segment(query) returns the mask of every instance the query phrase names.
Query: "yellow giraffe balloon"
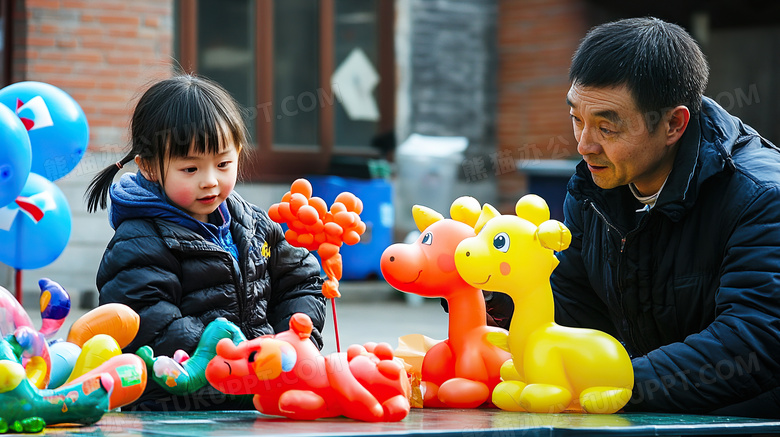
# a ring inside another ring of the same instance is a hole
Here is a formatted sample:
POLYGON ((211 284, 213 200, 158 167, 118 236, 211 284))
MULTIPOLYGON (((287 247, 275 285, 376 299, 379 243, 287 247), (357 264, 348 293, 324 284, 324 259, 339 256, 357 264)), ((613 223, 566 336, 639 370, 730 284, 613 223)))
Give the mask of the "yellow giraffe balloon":
POLYGON ((461 276, 474 287, 506 293, 513 299, 515 309, 508 334, 490 333, 490 341, 510 352, 512 357, 501 369, 502 382, 493 390, 492 399, 495 405, 505 410, 541 413, 558 413, 566 410, 593 413, 613 413, 621 409, 630 399, 633 382, 633 370, 631 361, 623 346, 613 337, 599 330, 565 327, 554 323, 554 304, 549 278, 558 261, 553 252, 565 250, 571 242, 571 234, 563 224, 550 218, 546 202, 540 196, 528 195, 517 201, 516 215, 502 215, 490 205, 485 205, 476 224, 476 236, 465 239, 459 244, 455 254, 456 267, 461 276))

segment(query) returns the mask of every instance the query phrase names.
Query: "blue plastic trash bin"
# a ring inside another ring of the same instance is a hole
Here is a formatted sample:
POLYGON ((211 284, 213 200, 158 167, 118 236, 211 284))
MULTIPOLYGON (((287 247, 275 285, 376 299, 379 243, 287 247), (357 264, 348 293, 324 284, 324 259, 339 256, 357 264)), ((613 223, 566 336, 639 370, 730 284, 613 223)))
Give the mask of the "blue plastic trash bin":
POLYGON ((385 249, 393 243, 393 224, 394 218, 392 185, 386 179, 366 179, 348 178, 336 176, 310 176, 306 178, 312 183, 313 196, 321 197, 326 203, 329 208, 339 193, 346 191, 351 192, 363 202, 363 210, 360 215, 361 219, 366 225, 366 230, 358 244, 350 246, 345 244, 341 246, 340 252, 342 256, 343 266, 342 280, 363 280, 371 278, 381 278, 380 262, 381 256, 385 249))

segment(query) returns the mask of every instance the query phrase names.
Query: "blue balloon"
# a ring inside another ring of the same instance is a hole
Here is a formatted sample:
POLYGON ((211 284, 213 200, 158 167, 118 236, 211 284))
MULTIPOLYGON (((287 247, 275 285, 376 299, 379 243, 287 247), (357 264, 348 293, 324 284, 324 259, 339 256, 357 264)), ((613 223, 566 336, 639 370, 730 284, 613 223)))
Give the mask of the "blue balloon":
POLYGON ((30 141, 25 126, 13 111, 3 105, 0 105, 0 206, 4 206, 13 201, 22 189, 30 172, 32 159, 30 141))
POLYGON ((57 259, 67 245, 70 237, 72 222, 70 209, 66 197, 56 185, 42 176, 31 172, 25 185, 15 201, 0 209, 0 262, 18 269, 37 269, 45 266, 57 259))
POLYGON ((40 82, 27 81, 16 83, 0 89, 0 102, 15 112, 27 129, 32 150, 32 161, 31 172, 41 175, 52 181, 59 179, 74 169, 86 152, 89 138, 89 131, 86 117, 81 107, 72 97, 58 87, 40 82))

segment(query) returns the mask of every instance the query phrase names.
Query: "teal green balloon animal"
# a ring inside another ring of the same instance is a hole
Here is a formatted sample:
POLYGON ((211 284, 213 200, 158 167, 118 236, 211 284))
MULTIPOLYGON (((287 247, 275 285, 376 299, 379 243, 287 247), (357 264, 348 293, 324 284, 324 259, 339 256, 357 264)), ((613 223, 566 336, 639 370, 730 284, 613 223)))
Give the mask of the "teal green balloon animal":
POLYGON ((115 381, 107 374, 98 374, 79 383, 53 389, 39 389, 31 383, 21 362, 22 348, 11 334, 0 340, 0 433, 11 432, 23 432, 34 433, 39 432, 47 425, 62 423, 92 424, 100 420, 109 407, 109 397, 115 381))
POLYGON ((248 339, 236 325, 223 318, 218 318, 209 324, 204 331, 196 349, 191 357, 181 350, 177 351, 173 358, 166 356, 154 357, 153 349, 149 346, 144 346, 135 353, 146 363, 148 376, 169 393, 176 395, 183 395, 195 392, 208 384, 205 374, 205 370, 210 360, 216 356, 216 345, 221 339, 230 338, 236 345, 248 339))

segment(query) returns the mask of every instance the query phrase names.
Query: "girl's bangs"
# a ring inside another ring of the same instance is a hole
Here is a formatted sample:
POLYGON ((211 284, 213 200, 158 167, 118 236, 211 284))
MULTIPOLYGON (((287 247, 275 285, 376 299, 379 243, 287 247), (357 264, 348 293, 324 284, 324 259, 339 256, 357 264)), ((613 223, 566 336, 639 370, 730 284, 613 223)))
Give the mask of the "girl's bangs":
POLYGON ((198 110, 172 121, 172 125, 178 127, 168 131, 168 137, 164 139, 168 145, 168 153, 170 157, 186 157, 192 153, 199 154, 218 154, 226 147, 230 146, 233 140, 228 123, 221 117, 221 113, 215 108, 203 108, 196 104, 198 110))

